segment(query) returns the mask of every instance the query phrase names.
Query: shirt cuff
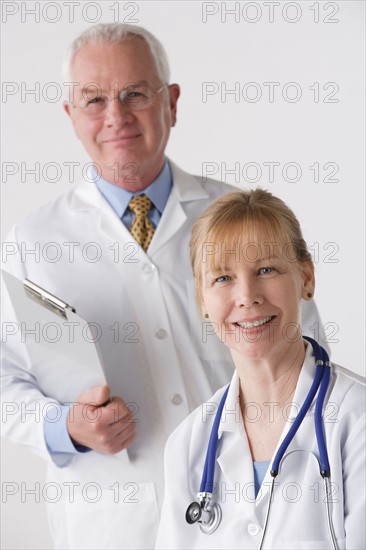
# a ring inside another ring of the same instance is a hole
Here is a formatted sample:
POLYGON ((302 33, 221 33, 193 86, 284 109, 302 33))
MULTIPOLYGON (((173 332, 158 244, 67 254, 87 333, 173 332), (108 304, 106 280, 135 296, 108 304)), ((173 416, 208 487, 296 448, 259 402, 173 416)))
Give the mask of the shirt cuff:
POLYGON ((87 447, 80 445, 74 445, 67 429, 67 417, 70 407, 66 405, 62 406, 60 405, 56 405, 47 409, 47 415, 44 420, 44 436, 48 450, 51 455, 55 455, 61 453, 70 453, 74 454, 87 452, 91 450, 87 447))

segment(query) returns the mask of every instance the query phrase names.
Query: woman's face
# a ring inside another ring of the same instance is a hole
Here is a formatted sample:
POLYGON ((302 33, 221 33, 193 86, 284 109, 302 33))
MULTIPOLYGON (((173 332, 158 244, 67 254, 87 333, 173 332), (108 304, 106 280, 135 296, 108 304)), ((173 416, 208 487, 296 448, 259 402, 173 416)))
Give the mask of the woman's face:
POLYGON ((307 299, 307 293, 314 294, 314 281, 313 266, 310 260, 301 265, 295 260, 291 247, 277 243, 274 247, 268 242, 235 243, 235 247, 228 243, 223 243, 216 248, 214 261, 202 262, 202 312, 208 314, 218 337, 233 351, 248 359, 258 360, 284 357, 292 343, 300 342, 301 334, 299 327, 301 298, 307 299))

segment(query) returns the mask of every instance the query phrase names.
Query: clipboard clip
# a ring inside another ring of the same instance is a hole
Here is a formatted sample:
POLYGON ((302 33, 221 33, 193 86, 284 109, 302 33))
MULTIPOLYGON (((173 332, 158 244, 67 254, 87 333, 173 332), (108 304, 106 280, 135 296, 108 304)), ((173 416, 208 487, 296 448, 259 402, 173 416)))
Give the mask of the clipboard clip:
POLYGON ((67 319, 66 311, 70 311, 75 313, 75 309, 42 288, 27 279, 26 278, 23 282, 25 292, 27 296, 40 305, 53 312, 62 318, 67 319))

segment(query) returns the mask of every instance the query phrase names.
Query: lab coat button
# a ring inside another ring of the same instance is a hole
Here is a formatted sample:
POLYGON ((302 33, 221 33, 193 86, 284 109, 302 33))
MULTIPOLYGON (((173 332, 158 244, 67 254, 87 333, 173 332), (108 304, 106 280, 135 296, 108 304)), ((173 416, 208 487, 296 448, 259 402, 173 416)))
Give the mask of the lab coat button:
POLYGON ((259 533, 260 529, 258 525, 253 523, 250 523, 247 528, 248 533, 253 536, 257 535, 259 533))
POLYGON ((167 332, 163 329, 159 329, 155 334, 156 337, 161 340, 166 338, 167 334, 167 332))
POLYGON ((183 400, 180 394, 173 394, 170 399, 172 403, 172 404, 177 405, 181 404, 183 400))
POLYGON ((142 268, 143 272, 147 274, 151 274, 154 271, 155 267, 154 265, 149 263, 145 263, 142 268))

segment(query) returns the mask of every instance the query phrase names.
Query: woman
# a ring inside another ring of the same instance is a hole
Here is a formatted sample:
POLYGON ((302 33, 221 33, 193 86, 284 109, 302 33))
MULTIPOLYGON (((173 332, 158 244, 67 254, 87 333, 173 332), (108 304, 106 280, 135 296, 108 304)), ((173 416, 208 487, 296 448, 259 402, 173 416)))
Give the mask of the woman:
POLYGON ((304 548, 315 549, 342 548, 365 549, 365 389, 360 377, 334 364, 316 368, 312 343, 304 339, 299 325, 301 301, 313 299, 315 286, 314 267, 298 222, 291 210, 280 200, 262 189, 248 192, 234 192, 219 198, 202 214, 193 227, 190 245, 191 259, 199 303, 205 323, 212 323, 212 331, 230 348, 235 370, 224 404, 223 398, 226 388, 219 390, 210 401, 193 412, 172 434, 166 446, 166 489, 157 544, 157 548, 304 548), (330 378, 322 406, 320 394, 308 398, 310 406, 295 434, 290 431, 319 371, 330 378), (213 479, 207 479, 208 486, 200 486, 211 432, 218 434, 213 479), (319 438, 323 435, 330 468, 318 465, 319 451, 314 422, 317 399, 321 410, 319 438), (328 487, 328 500, 325 496, 321 468, 328 487), (281 446, 287 433, 294 437, 281 446), (207 499, 197 493, 210 492, 207 499), (216 414, 221 402, 222 417, 216 414), (215 529, 221 511, 221 524, 215 529), (216 417, 217 428, 212 428, 216 417))

